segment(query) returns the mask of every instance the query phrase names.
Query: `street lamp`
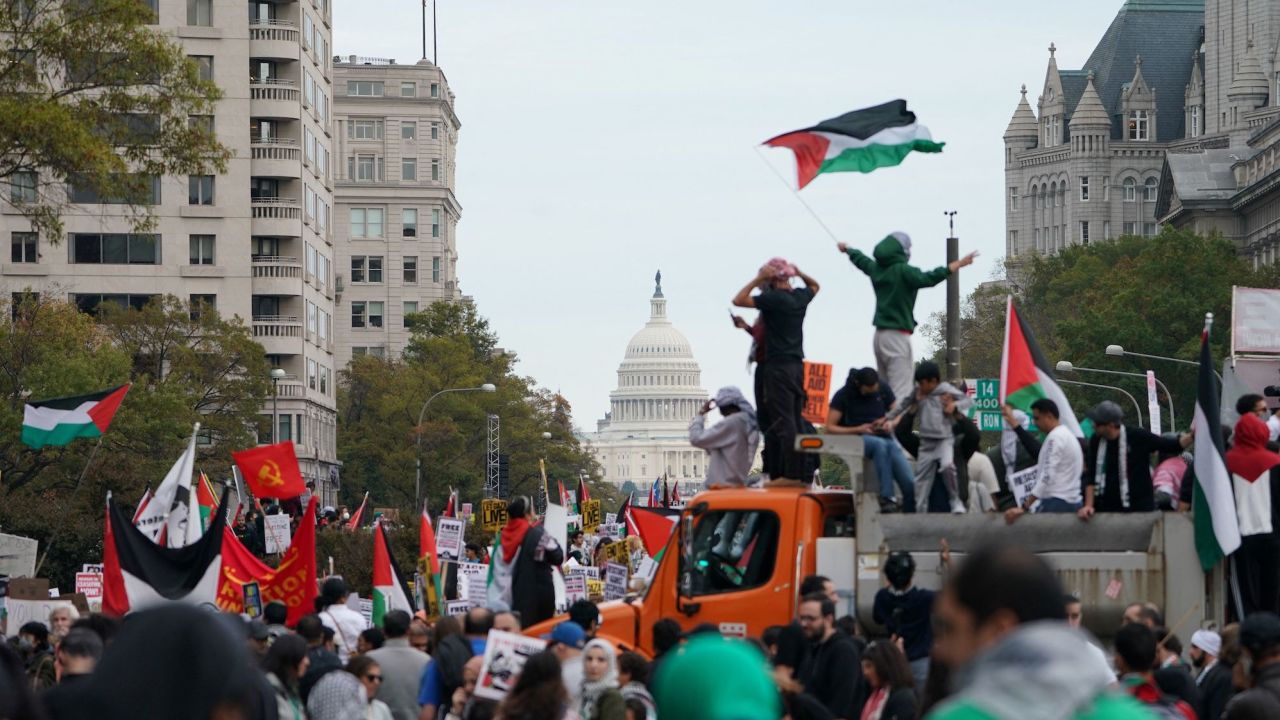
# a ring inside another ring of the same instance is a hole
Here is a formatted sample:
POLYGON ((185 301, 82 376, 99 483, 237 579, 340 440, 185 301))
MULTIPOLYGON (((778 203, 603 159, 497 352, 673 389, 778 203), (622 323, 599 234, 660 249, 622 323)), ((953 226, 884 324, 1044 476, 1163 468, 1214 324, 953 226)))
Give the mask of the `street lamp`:
POLYGON ((433 400, 442 395, 450 393, 479 392, 492 393, 496 392, 496 386, 490 382, 477 387, 463 388, 452 388, 439 391, 430 397, 422 406, 419 414, 416 428, 415 469, 415 508, 420 504, 421 466, 421 429, 423 418, 428 407, 433 400))
POLYGON ((1140 406, 1137 400, 1133 395, 1121 388, 1114 386, 1067 380, 1059 378, 1056 382, 1067 384, 1102 389, 1112 390, 1123 394, 1129 398, 1134 404, 1137 415, 1139 425, 1143 424, 1140 406))
MULTIPOLYGON (((1145 374, 1090 368, 1076 367, 1069 361, 1059 361, 1055 367, 1060 372, 1080 371, 1140 378, 1145 379, 1145 374)), ((1155 377, 1155 383, 1166 393, 1171 426, 1176 430, 1176 423, 1172 395, 1162 381, 1155 377)))
POLYGON ((273 408, 272 417, 273 421, 271 435, 272 444, 278 443, 278 385, 279 381, 285 378, 287 374, 282 368, 273 368, 270 372, 270 378, 272 382, 272 392, 273 408))
MULTIPOLYGON (((1105 352, 1106 355, 1115 357, 1132 356, 1177 363, 1187 365, 1198 366, 1199 362, 1176 358, 1139 353, 1125 350, 1121 345, 1115 344, 1111 344, 1106 347, 1105 352)), ((1215 368, 1213 372, 1220 382, 1222 381, 1222 376, 1215 368)))

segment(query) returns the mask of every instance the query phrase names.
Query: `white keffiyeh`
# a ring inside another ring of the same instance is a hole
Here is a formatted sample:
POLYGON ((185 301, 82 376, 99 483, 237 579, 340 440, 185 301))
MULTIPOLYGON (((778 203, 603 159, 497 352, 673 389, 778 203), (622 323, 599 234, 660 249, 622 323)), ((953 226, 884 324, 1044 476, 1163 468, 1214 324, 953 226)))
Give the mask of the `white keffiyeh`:
MULTIPOLYGON (((1127 428, 1120 424, 1118 442, 1118 474, 1122 507, 1126 509, 1130 508, 1130 493, 1127 457, 1128 448, 1127 441, 1127 428)), ((1099 499, 1105 494, 1107 484, 1106 461, 1108 446, 1108 440, 1100 435, 1095 464, 1095 482, 1099 499)))

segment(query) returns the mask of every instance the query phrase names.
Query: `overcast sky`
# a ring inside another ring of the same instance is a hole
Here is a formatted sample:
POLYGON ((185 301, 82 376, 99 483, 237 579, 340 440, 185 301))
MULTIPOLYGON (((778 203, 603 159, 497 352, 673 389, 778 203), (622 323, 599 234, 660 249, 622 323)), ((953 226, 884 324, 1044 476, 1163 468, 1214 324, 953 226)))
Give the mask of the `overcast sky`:
MULTIPOLYGON (((1018 1, 884 3, 847 0, 652 0, 626 3, 610 0, 439 0, 439 61, 456 96, 461 128, 456 191, 464 210, 458 232, 461 286, 493 324, 503 346, 519 353, 519 371, 569 398, 578 427, 592 431, 605 411, 627 341, 647 320, 655 270, 662 269, 671 320, 690 340, 708 392, 725 384, 752 386, 745 364, 748 340, 727 321, 729 300, 767 258, 784 254, 823 284, 805 325, 808 357, 835 364, 838 378, 852 365, 874 364, 871 348, 873 295, 868 280, 835 251, 833 242, 763 162, 756 147, 776 134, 901 96, 946 147, 942 155, 911 155, 902 166, 867 175, 849 173, 819 177, 802 195, 841 239, 866 251, 891 230, 905 230, 914 240, 913 262, 930 268, 944 262, 947 210, 955 210, 962 252, 977 249, 983 257, 962 275, 962 293, 989 277, 1003 252, 1003 134, 1025 82, 1033 106, 1042 84, 1051 40, 1063 69, 1080 68, 1122 4, 1121 0, 1089 0, 1044 6, 1018 1)), ((334 52, 416 61, 421 57, 420 8, 413 0, 335 0, 334 52)), ((922 290, 915 314, 920 322, 945 305, 945 290, 922 290)), ((789 151, 769 149, 764 156, 794 185, 794 165, 789 151)), ((917 358, 928 349, 916 338, 917 358)))

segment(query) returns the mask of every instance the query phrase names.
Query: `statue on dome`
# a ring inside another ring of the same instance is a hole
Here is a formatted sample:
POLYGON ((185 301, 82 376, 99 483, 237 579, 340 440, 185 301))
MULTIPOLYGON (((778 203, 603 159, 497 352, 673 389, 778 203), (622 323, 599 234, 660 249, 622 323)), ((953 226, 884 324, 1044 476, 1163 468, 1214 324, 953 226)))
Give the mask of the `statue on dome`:
POLYGON ((662 297, 663 295, 661 285, 661 280, 662 278, 660 270, 658 270, 655 275, 655 288, 654 297, 662 297))

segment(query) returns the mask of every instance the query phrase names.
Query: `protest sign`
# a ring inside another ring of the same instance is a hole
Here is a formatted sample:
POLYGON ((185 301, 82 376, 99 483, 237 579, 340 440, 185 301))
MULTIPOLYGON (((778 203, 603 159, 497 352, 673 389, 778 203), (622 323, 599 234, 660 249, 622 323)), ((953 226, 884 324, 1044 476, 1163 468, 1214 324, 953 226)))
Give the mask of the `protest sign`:
POLYGON ((476 604, 484 605, 486 601, 488 568, 485 564, 461 562, 457 566, 457 587, 459 599, 468 600, 476 604))
POLYGON ((75 574, 75 592, 83 594, 90 603, 101 603, 103 592, 103 575, 99 572, 82 572, 75 574))
POLYGON ((625 543, 621 542, 613 542, 605 547, 605 555, 607 560, 621 564, 628 564, 630 559, 630 553, 625 543))
POLYGON ((469 611, 472 606, 471 602, 467 600, 446 601, 446 615, 455 616, 465 615, 469 611))
POLYGON ((288 549, 291 539, 290 516, 285 514, 264 515, 264 529, 265 551, 268 554, 282 553, 288 549))
POLYGON ((462 555, 464 543, 465 520, 453 518, 439 518, 436 530, 437 550, 437 557, 443 561, 458 561, 462 555))
POLYGON ((611 562, 606 566, 604 595, 606 600, 621 600, 626 594, 629 569, 626 565, 611 562))
POLYGON ((650 557, 645 557, 641 561, 637 570, 636 575, 648 580, 652 578, 656 571, 657 567, 657 563, 650 557))
POLYGON ((1021 506, 1027 497, 1038 482, 1040 470, 1038 465, 1008 475, 1008 484, 1014 495, 1017 505, 1021 506))
POLYGON ((568 572, 568 576, 580 575, 590 579, 600 579, 600 573, 599 568, 587 566, 577 566, 572 568, 568 572))
POLYGON ((605 515, 604 524, 608 525, 612 525, 617 523, 617 513, 606 513, 605 515))
POLYGON ((581 525, 582 530, 587 533, 594 533, 598 529, 602 522, 602 509, 600 500, 586 500, 581 503, 582 522, 581 525))
POLYGON ((460 514, 463 518, 470 519, 473 515, 473 504, 468 502, 462 504, 462 509, 460 514))
POLYGON ((359 613, 363 616, 368 627, 372 627, 373 601, 374 600, 361 598, 359 601, 359 613))
POLYGON ((35 621, 47 625, 49 621, 49 613, 54 609, 60 607, 74 607, 74 603, 68 598, 18 599, 11 596, 4 598, 4 609, 7 616, 6 635, 10 637, 16 636, 21 626, 28 622, 35 621))
POLYGON ((481 526, 487 532, 496 532, 504 526, 508 519, 506 503, 498 499, 483 499, 481 503, 481 526))
POLYGON ((493 630, 489 632, 486 643, 484 656, 479 678, 475 687, 475 693, 477 697, 501 701, 514 685, 527 659, 545 649, 546 641, 539 638, 527 637, 523 635, 493 630))
POLYGON ((93 564, 87 563, 82 565, 81 573, 96 573, 100 574, 104 572, 104 564, 93 564))
POLYGON ((832 392, 831 387, 832 365, 827 363, 820 363, 805 361, 803 365, 804 387, 806 396, 803 411, 803 418, 816 425, 826 424, 829 402, 832 392))
POLYGON ((565 583, 566 600, 570 604, 578 600, 587 599, 587 585, 586 576, 581 574, 574 574, 565 578, 565 583))
POLYGON ((588 598, 595 602, 603 600, 605 584, 603 580, 587 579, 588 598))
POLYGON ((260 586, 257 581, 249 581, 242 585, 244 600, 243 608, 245 613, 251 618, 256 618, 261 617, 263 610, 263 605, 261 595, 260 586))

